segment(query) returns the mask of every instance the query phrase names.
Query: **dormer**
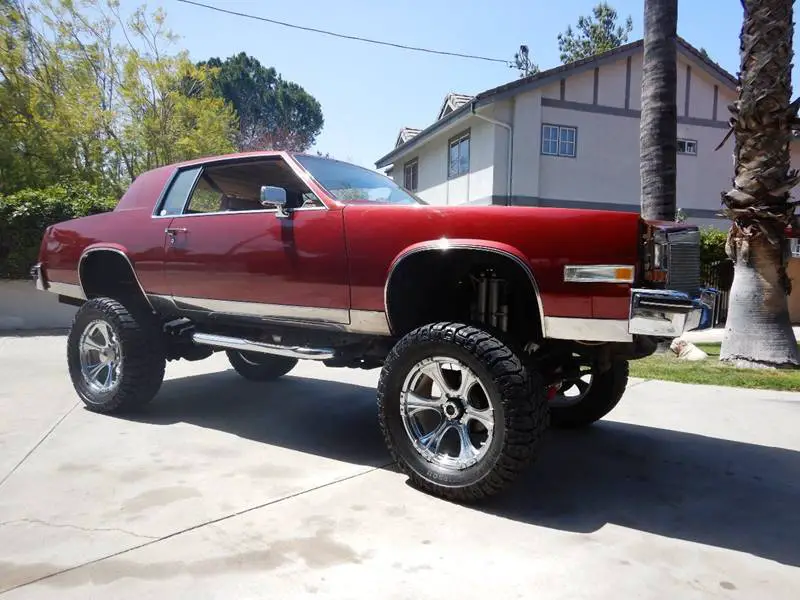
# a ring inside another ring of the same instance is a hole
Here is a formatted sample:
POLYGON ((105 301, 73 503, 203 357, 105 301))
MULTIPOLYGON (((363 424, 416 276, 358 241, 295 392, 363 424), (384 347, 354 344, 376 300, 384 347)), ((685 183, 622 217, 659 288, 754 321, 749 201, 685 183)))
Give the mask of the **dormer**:
POLYGON ((448 114, 465 104, 471 101, 475 97, 462 94, 453 93, 449 93, 445 98, 438 115, 437 120, 441 119, 448 114))
POLYGON ((422 131, 416 128, 404 127, 399 133, 396 142, 395 147, 399 147, 401 145, 405 143, 417 135, 422 131))

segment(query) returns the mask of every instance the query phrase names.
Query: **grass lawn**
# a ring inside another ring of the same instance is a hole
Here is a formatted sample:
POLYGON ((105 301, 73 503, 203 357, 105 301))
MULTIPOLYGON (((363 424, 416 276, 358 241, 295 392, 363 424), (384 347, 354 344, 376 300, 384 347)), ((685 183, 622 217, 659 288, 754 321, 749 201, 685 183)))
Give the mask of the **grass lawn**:
POLYGON ((800 369, 792 370, 766 370, 738 369, 719 362, 720 344, 695 344, 710 356, 705 361, 693 362, 680 360, 671 352, 655 355, 640 360, 630 361, 630 373, 632 377, 673 381, 687 383, 788 391, 800 391, 800 369))

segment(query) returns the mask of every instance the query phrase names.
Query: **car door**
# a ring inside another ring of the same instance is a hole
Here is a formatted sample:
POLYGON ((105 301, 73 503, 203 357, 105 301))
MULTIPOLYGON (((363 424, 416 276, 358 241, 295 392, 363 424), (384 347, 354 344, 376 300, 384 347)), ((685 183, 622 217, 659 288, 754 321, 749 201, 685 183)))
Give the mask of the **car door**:
POLYGON ((295 173, 282 156, 235 159, 205 166, 183 176, 194 177, 194 183, 180 211, 175 211, 166 228, 165 274, 173 300, 180 308, 253 317, 344 323, 349 323, 349 291, 343 220, 340 208, 326 206, 295 173), (264 184, 284 188, 292 208, 286 217, 275 207, 260 204, 260 190, 264 184))

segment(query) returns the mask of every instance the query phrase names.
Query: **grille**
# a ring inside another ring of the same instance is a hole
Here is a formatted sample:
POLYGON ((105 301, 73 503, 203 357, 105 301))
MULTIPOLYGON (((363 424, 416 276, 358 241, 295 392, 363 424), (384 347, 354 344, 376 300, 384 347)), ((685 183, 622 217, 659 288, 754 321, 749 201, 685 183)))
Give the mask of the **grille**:
POLYGON ((695 294, 701 286, 699 232, 695 230, 670 233, 668 239, 668 273, 667 284, 668 288, 690 294, 695 294))

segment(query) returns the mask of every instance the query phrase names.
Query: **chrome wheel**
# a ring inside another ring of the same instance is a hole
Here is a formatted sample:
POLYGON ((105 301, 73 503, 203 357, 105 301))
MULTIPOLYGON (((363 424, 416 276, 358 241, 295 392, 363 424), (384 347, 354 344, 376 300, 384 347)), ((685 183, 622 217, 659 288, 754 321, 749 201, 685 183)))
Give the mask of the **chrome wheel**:
POLYGON ((587 395, 592 387, 593 379, 593 370, 591 365, 583 364, 575 366, 569 376, 563 379, 561 386, 549 403, 551 407, 566 407, 573 406, 581 402, 587 395))
POLYGON ((89 323, 84 330, 79 340, 79 354, 81 373, 86 383, 93 392, 100 393, 106 393, 115 389, 119 382, 122 366, 122 354, 120 342, 113 329, 106 321, 96 320, 89 323))
POLYGON ((463 470, 475 464, 483 458, 491 444, 494 428, 494 414, 487 391, 477 375, 464 363, 449 357, 436 356, 422 360, 409 370, 401 390, 400 405, 403 424, 417 452, 430 462, 445 468, 463 470))

